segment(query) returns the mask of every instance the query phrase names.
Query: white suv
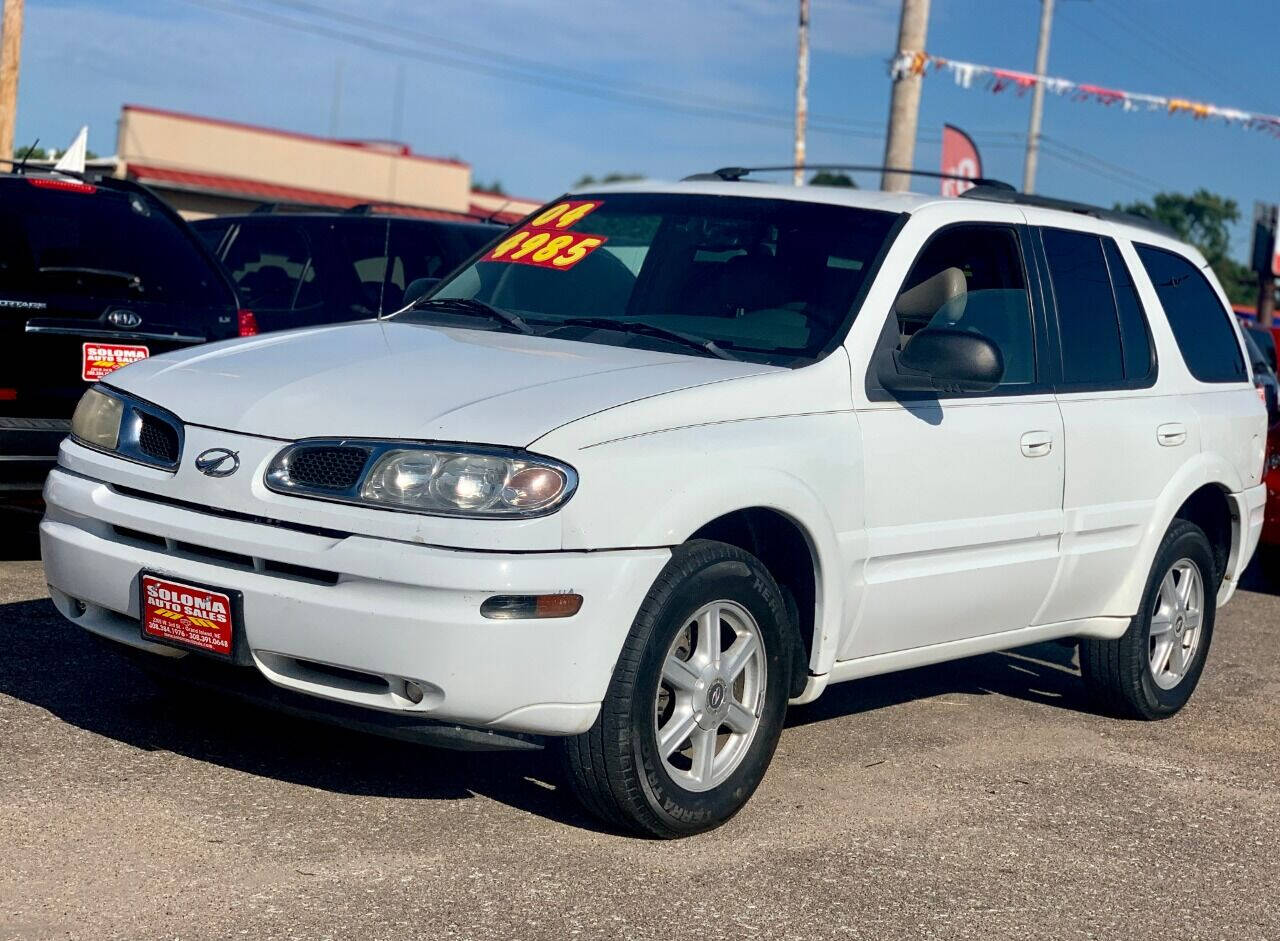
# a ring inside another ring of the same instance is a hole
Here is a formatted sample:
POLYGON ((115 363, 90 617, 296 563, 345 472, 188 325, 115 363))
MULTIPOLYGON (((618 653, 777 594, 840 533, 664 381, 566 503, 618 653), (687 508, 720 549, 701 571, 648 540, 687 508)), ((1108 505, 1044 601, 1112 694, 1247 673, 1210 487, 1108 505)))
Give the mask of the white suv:
POLYGON ((41 541, 52 599, 68 619, 194 681, 266 691, 358 725, 469 747, 560 745, 575 792, 604 821, 660 837, 688 834, 721 824, 747 801, 765 773, 791 703, 814 701, 830 683, 1056 638, 1079 638, 1082 677, 1112 712, 1149 719, 1171 715, 1187 701, 1206 663, 1217 607, 1229 598, 1260 534, 1265 415, 1222 292, 1200 254, 1167 234, 1111 214, 981 187, 963 199, 748 183, 738 171, 676 184, 631 184, 570 195, 532 216, 408 309, 388 318, 227 342, 145 360, 113 374, 85 395, 46 489, 41 541))

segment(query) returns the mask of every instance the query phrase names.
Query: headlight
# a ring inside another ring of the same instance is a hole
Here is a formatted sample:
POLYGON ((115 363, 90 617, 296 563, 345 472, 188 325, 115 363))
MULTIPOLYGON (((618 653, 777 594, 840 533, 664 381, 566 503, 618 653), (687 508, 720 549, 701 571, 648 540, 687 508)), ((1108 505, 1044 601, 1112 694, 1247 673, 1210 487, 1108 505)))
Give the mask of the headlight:
POLYGON ((576 485, 576 474, 571 467, 549 458, 514 450, 347 440, 302 441, 285 449, 272 461, 265 478, 268 488, 279 492, 440 515, 497 518, 539 516, 553 511, 568 499, 576 485))
POLYGON ((131 461, 175 472, 181 456, 184 439, 184 428, 181 420, 171 412, 121 391, 97 384, 83 395, 74 412, 71 424, 71 436, 77 443, 131 461))
POLYGON ((123 401, 94 386, 83 395, 74 412, 71 424, 71 434, 77 440, 92 447, 113 452, 118 446, 120 429, 124 411, 123 401))

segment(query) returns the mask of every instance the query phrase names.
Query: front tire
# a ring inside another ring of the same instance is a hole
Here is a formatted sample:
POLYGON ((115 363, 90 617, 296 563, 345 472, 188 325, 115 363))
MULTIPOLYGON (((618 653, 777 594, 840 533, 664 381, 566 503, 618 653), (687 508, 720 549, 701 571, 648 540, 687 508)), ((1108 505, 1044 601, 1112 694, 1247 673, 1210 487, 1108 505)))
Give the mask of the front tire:
POLYGON ((1186 704, 1198 683, 1206 661, 1214 628, 1219 578, 1211 545, 1201 528, 1186 520, 1175 519, 1158 549, 1139 610, 1125 634, 1116 640, 1083 639, 1079 648, 1082 677, 1103 710, 1124 717, 1151 720, 1172 716, 1186 704))
POLYGON ((595 724, 590 730, 563 743, 572 788, 588 811, 610 825, 661 838, 684 836, 718 827, 745 805, 763 777, 780 736, 787 702, 790 671, 790 625, 783 595, 766 568, 752 555, 723 543, 695 540, 676 548, 637 614, 595 724))

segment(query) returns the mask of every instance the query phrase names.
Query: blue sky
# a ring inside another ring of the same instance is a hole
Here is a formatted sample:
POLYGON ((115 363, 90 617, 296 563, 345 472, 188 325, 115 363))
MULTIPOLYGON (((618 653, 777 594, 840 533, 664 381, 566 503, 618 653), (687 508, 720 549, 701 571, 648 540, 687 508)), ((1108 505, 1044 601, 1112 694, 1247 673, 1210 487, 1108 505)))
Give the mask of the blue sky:
MULTIPOLYGON (((64 147, 81 123, 90 124, 90 148, 112 153, 120 104, 138 103, 322 134, 331 131, 336 72, 343 73, 336 131, 342 137, 399 137, 421 153, 463 157, 481 182, 500 178, 508 191, 537 198, 552 196, 583 174, 622 170, 669 178, 728 164, 785 163, 791 158, 788 116, 794 96, 795 0, 417 0, 28 0, 18 120, 18 139, 64 147), (374 23, 372 28, 321 16, 319 6, 374 23), (307 21, 312 33, 262 19, 307 21), (403 113, 395 115, 396 86, 403 74, 403 113), (725 109, 748 109, 747 121, 723 116, 725 109), (565 86, 595 89, 596 96, 566 91, 565 86)), ((1280 8, 1266 0, 1058 0, 1049 73, 1084 82, 1280 114, 1280 8)), ((1101 203, 1149 198, 1158 188, 1188 191, 1201 186, 1237 199, 1247 216, 1255 199, 1280 200, 1280 139, 1218 124, 1047 96, 1039 192, 1101 203)), ((898 0, 813 0, 810 112, 827 127, 809 134, 810 161, 879 163, 889 91, 886 66, 896 38, 898 0)), ((940 125, 949 121, 968 129, 983 152, 987 173, 1020 184, 1029 97, 957 88, 944 73, 926 79, 916 165, 937 169, 940 125)), ((937 55, 1017 69, 1032 67, 1040 4, 1034 0, 933 0, 928 47, 937 55)), ((1239 226, 1234 249, 1247 252, 1247 227, 1239 226)))

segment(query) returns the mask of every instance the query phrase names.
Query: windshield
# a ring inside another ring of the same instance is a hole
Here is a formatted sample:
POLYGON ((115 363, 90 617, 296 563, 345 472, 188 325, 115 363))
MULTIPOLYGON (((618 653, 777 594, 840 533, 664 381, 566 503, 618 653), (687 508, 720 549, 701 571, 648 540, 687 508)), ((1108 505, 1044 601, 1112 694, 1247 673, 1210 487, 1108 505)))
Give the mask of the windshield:
MULTIPOLYGON (((896 216, 891 213, 789 200, 674 194, 613 194, 596 197, 578 196, 553 204, 508 234, 478 261, 458 272, 431 295, 434 300, 469 299, 518 315, 538 334, 715 356, 717 350, 737 358, 792 366, 814 360, 843 334, 876 258, 880 255, 896 216)), ((398 314, 402 318, 449 317, 446 304, 398 314)), ((477 327, 494 329, 492 318, 473 318, 477 327)))
POLYGON ((10 181, 0 202, 0 293, 9 297, 77 296, 105 302, 158 302, 198 307, 231 304, 230 293, 211 263, 202 256, 188 234, 181 231, 166 214, 140 195, 103 188, 88 192, 62 192, 10 181))

